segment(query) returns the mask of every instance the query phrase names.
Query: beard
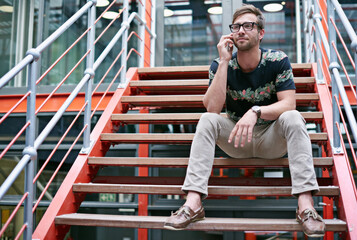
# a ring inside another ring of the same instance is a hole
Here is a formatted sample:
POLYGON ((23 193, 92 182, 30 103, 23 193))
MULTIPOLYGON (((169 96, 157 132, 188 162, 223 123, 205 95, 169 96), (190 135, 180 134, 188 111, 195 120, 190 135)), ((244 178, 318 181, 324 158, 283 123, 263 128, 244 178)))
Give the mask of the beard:
POLYGON ((258 34, 252 38, 250 38, 243 42, 240 42, 235 39, 234 40, 234 44, 236 48, 240 51, 248 51, 253 48, 257 45, 259 45, 260 39, 259 41, 259 36, 258 34))

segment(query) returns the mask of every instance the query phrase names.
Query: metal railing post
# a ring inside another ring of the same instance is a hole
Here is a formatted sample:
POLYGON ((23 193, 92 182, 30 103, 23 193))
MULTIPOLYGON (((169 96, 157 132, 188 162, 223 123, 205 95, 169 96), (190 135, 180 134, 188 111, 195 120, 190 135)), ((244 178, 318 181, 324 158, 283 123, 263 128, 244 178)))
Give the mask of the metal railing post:
POLYGON ((120 75, 120 83, 126 83, 126 79, 127 63, 126 59, 127 57, 127 48, 128 44, 127 43, 129 27, 130 27, 128 20, 129 14, 129 5, 128 0, 124 0, 123 5, 123 16, 122 27, 125 27, 124 34, 123 32, 122 39, 122 49, 124 49, 123 53, 121 57, 121 64, 123 67, 123 68, 120 75))
POLYGON ((94 62, 95 50, 94 42, 95 38, 95 26, 94 24, 96 16, 96 6, 97 0, 89 0, 94 3, 88 11, 88 28, 90 28, 87 38, 87 51, 90 51, 87 57, 86 68, 84 74, 90 75, 90 77, 86 83, 85 88, 85 101, 87 104, 85 108, 84 115, 84 126, 88 125, 84 132, 83 139, 83 147, 80 153, 88 153, 90 149, 91 145, 90 139, 91 125, 91 110, 92 90, 92 86, 95 73, 93 66, 94 62))
POLYGON ((146 0, 142 0, 142 4, 138 3, 139 5, 139 15, 143 22, 140 22, 139 25, 139 35, 141 39, 139 46, 139 52, 141 56, 138 56, 139 63, 139 67, 144 67, 144 61, 145 55, 144 57, 145 51, 145 29, 146 21, 145 16, 146 8, 145 10, 146 4, 146 0))
POLYGON ((329 40, 330 58, 329 68, 330 72, 332 89, 332 96, 333 102, 332 100, 333 118, 333 149, 334 153, 341 153, 341 144, 340 139, 339 132, 335 123, 340 123, 340 119, 339 110, 336 101, 333 100, 335 95, 339 100, 339 92, 335 77, 334 78, 333 69, 338 69, 339 71, 340 67, 337 61, 337 56, 335 50, 334 52, 333 43, 337 44, 336 43, 336 31, 331 21, 335 22, 335 15, 334 8, 330 0, 327 0, 327 14, 328 26, 329 30, 328 35, 329 40))
POLYGON ((26 54, 28 55, 32 55, 34 60, 30 64, 28 68, 28 84, 27 89, 31 92, 27 99, 27 104, 26 121, 31 123, 26 130, 26 139, 25 148, 23 151, 23 156, 27 155, 30 156, 30 161, 26 164, 25 171, 25 175, 24 192, 29 194, 25 200, 24 205, 24 223, 26 226, 24 233, 24 239, 28 240, 32 239, 33 225, 33 215, 32 211, 34 196, 34 186, 33 182, 34 176, 34 170, 35 162, 37 159, 37 151, 34 146, 36 135, 36 91, 37 69, 37 62, 40 57, 40 53, 34 49, 30 49, 26 54))
POLYGON ((318 3, 316 2, 319 0, 315 0, 314 3, 314 11, 313 16, 315 27, 315 35, 316 49, 316 53, 317 71, 317 83, 324 83, 322 71, 322 66, 317 62, 320 61, 321 61, 322 64, 322 49, 320 49, 317 43, 320 42, 321 42, 321 35, 320 30, 317 25, 318 25, 318 21, 321 21, 322 18, 320 14, 319 13, 318 3))

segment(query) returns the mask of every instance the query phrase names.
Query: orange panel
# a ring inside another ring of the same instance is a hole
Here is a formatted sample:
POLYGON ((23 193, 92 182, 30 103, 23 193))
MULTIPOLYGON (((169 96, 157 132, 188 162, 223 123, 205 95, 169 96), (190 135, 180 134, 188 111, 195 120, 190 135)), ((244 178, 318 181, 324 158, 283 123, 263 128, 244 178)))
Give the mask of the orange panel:
MULTIPOLYGON (((71 93, 60 93, 58 94, 54 94, 50 100, 44 105, 40 112, 56 112, 62 105, 71 93)), ((9 111, 24 95, 0 95, 0 113, 5 113, 9 111)), ((82 107, 84 103, 85 99, 85 93, 79 93, 78 95, 70 105, 66 111, 79 111, 82 107)), ((100 111, 104 111, 105 108, 113 95, 113 92, 108 92, 102 101, 102 102, 97 110, 100 111)), ((41 104, 45 101, 49 94, 37 94, 36 103, 36 109, 38 109, 41 104)), ((25 99, 13 112, 20 113, 25 113, 27 106, 27 102, 25 99)), ((100 92, 94 94, 92 100, 92 111, 96 105, 104 94, 100 92)))

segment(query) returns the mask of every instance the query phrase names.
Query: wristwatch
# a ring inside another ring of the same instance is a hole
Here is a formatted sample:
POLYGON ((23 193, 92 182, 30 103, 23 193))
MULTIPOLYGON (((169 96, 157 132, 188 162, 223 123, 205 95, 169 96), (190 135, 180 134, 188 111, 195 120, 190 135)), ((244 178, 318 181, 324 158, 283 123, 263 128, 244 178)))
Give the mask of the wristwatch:
POLYGON ((255 112, 256 113, 258 118, 260 118, 261 114, 261 110, 260 106, 254 105, 256 106, 254 106, 251 108, 253 112, 255 112))

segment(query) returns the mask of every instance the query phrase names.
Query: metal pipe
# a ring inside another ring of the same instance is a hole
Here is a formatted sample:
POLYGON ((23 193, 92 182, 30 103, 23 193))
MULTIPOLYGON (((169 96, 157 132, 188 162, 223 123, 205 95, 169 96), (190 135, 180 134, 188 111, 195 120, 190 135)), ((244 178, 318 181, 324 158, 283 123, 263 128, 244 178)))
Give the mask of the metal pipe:
POLYGON ((344 88, 344 86, 338 70, 337 68, 333 68, 332 70, 339 90, 342 101, 344 106, 345 112, 349 121, 350 127, 356 143, 357 139, 357 125, 356 120, 353 113, 351 106, 344 88))
POLYGON ((14 182, 21 173, 30 160, 30 155, 24 155, 22 158, 9 175, 2 184, 0 188, 0 200, 1 200, 14 182))
POLYGON ((90 148, 91 116, 92 84, 95 73, 93 69, 94 60, 95 52, 95 47, 94 43, 95 39, 95 25, 94 25, 96 14, 96 6, 94 5, 88 10, 88 27, 90 30, 87 36, 87 50, 90 51, 87 57, 86 67, 85 74, 90 74, 90 79, 86 82, 85 91, 85 102, 87 102, 84 113, 84 126, 88 125, 84 132, 83 139, 83 149, 82 153, 87 153, 90 148))
POLYGON ((123 53, 121 57, 121 65, 123 66, 123 70, 120 75, 120 82, 122 83, 126 82, 125 76, 126 78, 127 64, 127 60, 126 62, 127 54, 127 50, 128 50, 127 46, 128 42, 127 44, 128 33, 130 25, 129 16, 129 5, 128 0, 124 0, 123 5, 124 12, 123 16, 123 20, 120 31, 123 29, 122 44, 122 49, 124 49, 123 53))
POLYGON ((351 41, 357 41, 357 35, 352 26, 350 22, 344 12, 340 4, 337 0, 331 0, 332 4, 333 4, 338 15, 340 19, 346 30, 347 34, 348 34, 351 41))
POLYGON ((75 88, 63 104, 49 122, 36 139, 35 142, 34 146, 36 150, 38 149, 50 132, 51 131, 62 116, 65 111, 69 106, 89 79, 90 79, 90 75, 89 74, 85 74, 85 75, 81 80, 76 86, 75 88))
MULTIPOLYGON (((34 50, 40 53, 44 50, 60 36, 61 36, 64 31, 65 31, 87 11, 94 3, 91 1, 89 1, 60 27, 53 33, 34 50)), ((12 69, 0 79, 0 89, 6 84, 14 77, 27 65, 31 62, 33 61, 33 60, 32 56, 27 56, 23 59, 12 69)))
POLYGON ((317 14, 315 14, 314 18, 316 18, 316 22, 317 28, 319 31, 318 31, 320 35, 324 47, 327 55, 330 60, 330 52, 329 43, 325 34, 323 34, 324 32, 323 27, 321 21, 321 15, 317 14))
POLYGON ((296 19, 295 17, 296 23, 296 45, 297 63, 302 63, 302 58, 301 54, 302 50, 301 37, 301 24, 300 7, 300 0, 295 0, 295 11, 296 19))
MULTIPOLYGON (((314 13, 313 18, 316 26, 319 21, 321 24, 321 16, 322 15, 318 14, 319 9, 318 8, 318 4, 315 2, 318 0, 315 0, 314 9, 314 13)), ((323 75, 322 70, 322 65, 321 67, 318 63, 317 68, 317 83, 324 83, 323 75)), ((319 41, 320 43, 322 34, 320 32, 321 29, 323 32, 323 29, 317 28, 315 28, 315 39, 317 44, 319 41)), ((321 60, 322 63, 322 50, 321 48, 316 47, 316 61, 317 61, 321 60)))
POLYGON ((145 29, 146 23, 145 19, 146 5, 146 0, 144 0, 144 1, 143 5, 139 4, 139 15, 142 21, 140 22, 139 27, 139 35, 141 39, 141 40, 139 43, 139 51, 140 55, 138 55, 138 59, 139 67, 144 67, 145 51, 145 29))
POLYGON ((34 58, 33 57, 32 55, 27 55, 26 57, 21 60, 18 64, 3 76, 0 80, 0 89, 3 87, 12 79, 21 71, 31 62, 32 62, 34 58))
MULTIPOLYGON (((329 41, 330 56, 329 60, 330 64, 329 66, 330 70, 337 68, 337 70, 339 70, 339 66, 337 62, 337 56, 335 51, 331 51, 333 50, 333 42, 336 42, 336 32, 333 26, 331 21, 335 21, 335 18, 334 9, 332 5, 331 0, 327 0, 327 9, 328 19, 330 19, 330 21, 328 21, 328 25, 329 31, 328 33, 329 41)), ((340 148, 341 144, 338 130, 336 124, 333 124, 333 148, 336 149, 340 148)), ((333 122, 334 123, 338 122, 336 123, 340 124, 340 117, 338 107, 336 102, 332 100, 333 122)), ((338 100, 339 98, 339 91, 336 82, 336 80, 333 74, 331 74, 332 96, 332 98, 337 97, 338 100)))

